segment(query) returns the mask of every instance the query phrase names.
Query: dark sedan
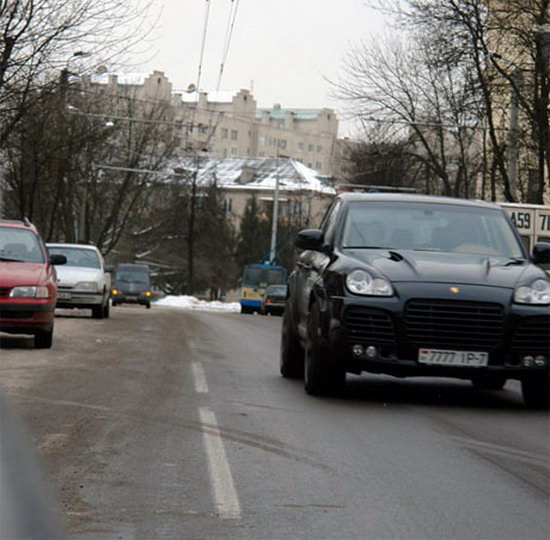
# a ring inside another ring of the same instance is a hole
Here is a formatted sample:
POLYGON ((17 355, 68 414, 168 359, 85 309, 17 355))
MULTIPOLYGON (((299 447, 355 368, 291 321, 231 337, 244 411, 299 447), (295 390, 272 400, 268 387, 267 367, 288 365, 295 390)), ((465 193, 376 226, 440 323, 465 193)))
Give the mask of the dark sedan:
POLYGON ((284 284, 279 284, 275 285, 269 285, 266 289, 265 293, 262 299, 261 312, 263 314, 283 315, 287 294, 287 286, 284 284))
POLYGON ((549 261, 550 244, 538 243, 531 257, 526 251, 514 227, 501 208, 491 203, 415 195, 346 193, 335 198, 319 229, 300 231, 295 244, 303 250, 289 279, 289 297, 283 320, 280 370, 284 377, 304 376, 306 392, 316 395, 332 393, 344 385, 346 372, 359 373, 363 371, 400 376, 437 376, 470 379, 477 388, 501 389, 508 378, 521 380, 524 400, 528 406, 547 406, 549 397, 550 326, 550 279, 538 265, 549 261))

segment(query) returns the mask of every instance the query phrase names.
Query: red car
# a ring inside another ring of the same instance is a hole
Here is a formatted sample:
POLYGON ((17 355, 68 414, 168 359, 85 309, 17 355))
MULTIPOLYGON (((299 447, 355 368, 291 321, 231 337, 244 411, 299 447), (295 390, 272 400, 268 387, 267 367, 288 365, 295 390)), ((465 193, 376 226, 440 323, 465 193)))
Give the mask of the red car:
POLYGON ((34 335, 35 348, 50 348, 52 344, 54 321, 54 312, 57 296, 55 264, 63 264, 67 261, 63 255, 55 255, 49 258, 45 246, 36 229, 28 220, 14 221, 0 219, 0 331, 13 334, 29 334, 34 335))

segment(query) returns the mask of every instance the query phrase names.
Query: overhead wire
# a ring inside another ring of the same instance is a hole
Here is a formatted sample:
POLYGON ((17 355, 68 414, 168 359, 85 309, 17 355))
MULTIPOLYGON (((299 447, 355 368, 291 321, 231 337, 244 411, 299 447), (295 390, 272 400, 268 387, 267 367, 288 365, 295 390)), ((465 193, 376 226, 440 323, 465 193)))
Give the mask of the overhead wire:
POLYGON ((198 69, 196 89, 197 91, 197 96, 200 89, 200 83, 202 72, 202 67, 207 38, 210 9, 211 4, 210 0, 206 0, 205 13, 202 38, 198 69))
POLYGON ((231 0, 231 5, 228 18, 223 50, 222 57, 216 90, 218 91, 220 88, 224 69, 227 58, 232 37, 236 19, 239 5, 239 0, 231 0))

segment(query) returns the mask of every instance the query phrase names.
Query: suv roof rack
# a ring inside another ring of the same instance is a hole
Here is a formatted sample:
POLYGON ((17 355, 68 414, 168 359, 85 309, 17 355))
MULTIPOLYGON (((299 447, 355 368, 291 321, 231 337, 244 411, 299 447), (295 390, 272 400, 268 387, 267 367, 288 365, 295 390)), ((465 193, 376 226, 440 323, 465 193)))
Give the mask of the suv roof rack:
POLYGON ((337 193, 346 192, 373 193, 379 192, 390 193, 417 193, 417 189, 415 188, 400 186, 369 185, 355 184, 340 184, 335 187, 337 193))
POLYGON ((32 224, 28 217, 24 216, 22 220, 25 225, 25 226, 30 227, 32 226, 32 224))

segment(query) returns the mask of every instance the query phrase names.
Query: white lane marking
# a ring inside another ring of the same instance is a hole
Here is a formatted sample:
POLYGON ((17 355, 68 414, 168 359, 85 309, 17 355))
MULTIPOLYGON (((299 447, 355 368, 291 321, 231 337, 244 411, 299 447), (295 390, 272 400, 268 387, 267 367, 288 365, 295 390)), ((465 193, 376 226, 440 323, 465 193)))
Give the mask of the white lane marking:
POLYGON ((216 510, 219 517, 223 519, 241 519, 241 511, 239 498, 235 488, 233 479, 218 425, 216 417, 213 411, 207 408, 202 407, 198 410, 201 423, 209 425, 209 431, 203 431, 203 438, 207 456, 208 466, 216 510))
POLYGON ((194 384, 196 392, 202 394, 209 392, 208 386, 204 370, 202 363, 199 361, 192 361, 192 371, 194 384))

